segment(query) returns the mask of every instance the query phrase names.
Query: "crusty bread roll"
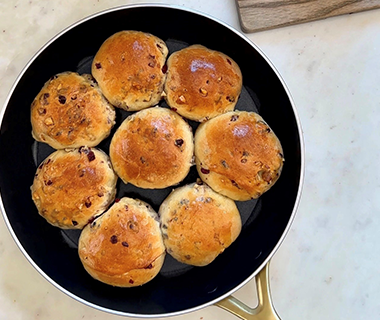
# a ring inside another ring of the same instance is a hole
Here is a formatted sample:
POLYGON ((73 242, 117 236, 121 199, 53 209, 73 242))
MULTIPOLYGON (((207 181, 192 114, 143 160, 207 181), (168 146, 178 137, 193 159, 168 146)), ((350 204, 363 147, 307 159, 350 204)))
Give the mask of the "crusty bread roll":
POLYGON ((218 115, 234 109, 240 94, 242 86, 242 75, 239 66, 231 58, 220 52, 212 50, 200 45, 193 45, 171 54, 167 63, 168 68, 167 77, 164 88, 168 105, 186 118, 201 122, 214 117, 218 115))
POLYGON ((159 211, 161 222, 161 227, 167 252, 180 262, 196 266, 204 266, 210 263, 232 243, 239 236, 241 229, 241 218, 234 201, 215 192, 205 184, 201 185, 194 183, 176 189, 167 197, 161 205, 159 211))
POLYGON ((161 98, 163 91, 163 87, 166 76, 165 63, 168 52, 166 44, 160 39, 150 34, 137 31, 121 31, 111 36, 104 42, 95 56, 92 66, 92 74, 97 81, 105 97, 115 106, 130 111, 140 110, 157 104, 161 98))
POLYGON ((108 157, 103 151, 93 148, 81 147, 80 149, 60 150, 56 151, 50 155, 41 163, 36 172, 33 184, 31 187, 32 197, 40 215, 46 219, 52 225, 65 229, 82 229, 86 224, 105 211, 114 198, 116 193, 116 185, 117 177, 113 170, 108 157))
POLYGON ((165 250, 159 226, 158 218, 156 213, 146 202, 125 197, 116 203, 106 212, 92 223, 84 228, 80 237, 78 246, 79 256, 84 267, 91 276, 100 281, 113 286, 126 287, 131 287, 143 285, 154 278, 160 270, 163 264, 165 256, 165 250))
POLYGON ((279 177, 282 170, 284 159, 282 147, 279 140, 260 115, 253 112, 233 111, 219 116, 199 125, 195 135, 195 153, 197 170, 202 180, 216 191, 235 200, 247 200, 258 197, 272 187, 279 177))
POLYGON ((113 136, 110 147, 110 157, 114 168, 119 177, 126 183, 131 183, 136 186, 149 189, 162 188, 177 184, 185 178, 188 173, 193 162, 193 152, 194 148, 192 131, 190 126, 176 113, 166 108, 154 107, 137 112, 126 118, 113 136))
POLYGON ((112 128, 115 123, 115 112, 113 107, 102 95, 99 88, 90 75, 82 75, 72 72, 65 72, 56 75, 46 82, 44 86, 32 103, 31 110, 31 114, 32 134, 35 140, 46 143, 55 149, 74 148, 78 148, 85 145, 91 147, 98 145, 101 141, 109 135, 112 128))

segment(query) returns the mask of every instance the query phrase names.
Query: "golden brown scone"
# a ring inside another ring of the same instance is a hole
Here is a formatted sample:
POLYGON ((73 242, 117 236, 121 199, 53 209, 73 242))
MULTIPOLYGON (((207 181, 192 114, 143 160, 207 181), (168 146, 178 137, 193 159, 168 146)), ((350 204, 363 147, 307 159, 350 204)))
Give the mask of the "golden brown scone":
POLYGON ((171 54, 167 63, 168 68, 167 77, 164 88, 168 105, 186 118, 201 122, 214 117, 218 115, 234 109, 241 91, 242 85, 242 75, 239 66, 231 58, 220 52, 212 50, 200 45, 193 45, 184 49, 171 54))
POLYGON ((154 278, 160 270, 163 264, 165 256, 165 248, 163 242, 162 235, 160 231, 157 213, 146 203, 141 201, 125 197, 115 204, 105 213, 83 229, 79 241, 78 249, 80 258, 84 267, 93 278, 110 285, 122 287, 131 287, 143 285, 154 278))
POLYGON ((160 39, 150 34, 136 31, 121 31, 111 36, 102 44, 93 61, 92 68, 92 73, 107 99, 115 106, 130 111, 140 110, 155 105, 160 101, 163 91, 163 87, 166 76, 165 63, 168 52, 166 44, 160 39))
POLYGON ((36 172, 33 184, 31 187, 32 197, 40 215, 46 219, 52 225, 65 229, 82 229, 86 224, 105 211, 114 198, 116 193, 116 185, 117 177, 113 170, 108 157, 103 151, 93 148, 81 147, 80 149, 60 150, 56 151, 47 157, 41 164, 36 172))
POLYGON ((44 86, 32 103, 31 110, 31 114, 32 134, 35 140, 46 143, 55 149, 74 148, 78 148, 85 145, 91 147, 98 145, 101 141, 109 135, 112 128, 115 123, 115 112, 113 107, 102 95, 99 88, 90 75, 82 75, 72 72, 65 72, 56 75, 46 82, 44 86))
POLYGON ((120 126, 114 135, 111 142, 110 149, 110 157, 114 168, 119 177, 126 183, 131 183, 136 186, 149 189, 164 188, 178 183, 184 179, 188 173, 193 162, 193 152, 194 148, 192 131, 188 123, 184 120, 176 113, 166 108, 155 107, 140 111, 128 117, 120 126))
POLYGON ((235 200, 243 201, 258 197, 272 187, 279 177, 282 170, 284 160, 282 146, 274 133, 259 115, 253 112, 233 111, 219 116, 199 125, 195 135, 195 153, 197 170, 202 180, 216 191, 235 200))
POLYGON ((241 229, 241 218, 234 201, 215 192, 205 184, 201 185, 194 183, 176 189, 166 198, 160 207, 159 212, 161 223, 161 227, 167 252, 180 262, 196 266, 204 266, 210 263, 232 243, 239 236, 241 229))

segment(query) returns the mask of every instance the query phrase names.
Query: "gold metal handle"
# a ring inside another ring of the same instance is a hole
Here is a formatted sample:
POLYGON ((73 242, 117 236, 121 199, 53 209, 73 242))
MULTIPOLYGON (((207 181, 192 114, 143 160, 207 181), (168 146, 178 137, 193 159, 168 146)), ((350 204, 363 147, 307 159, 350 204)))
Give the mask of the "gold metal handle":
POLYGON ((247 305, 232 296, 230 296, 216 303, 215 305, 225 310, 230 312, 240 318, 244 320, 281 320, 274 308, 271 297, 269 281, 269 261, 265 266, 256 276, 256 285, 258 296, 258 303, 257 307, 253 308, 248 307, 247 305))

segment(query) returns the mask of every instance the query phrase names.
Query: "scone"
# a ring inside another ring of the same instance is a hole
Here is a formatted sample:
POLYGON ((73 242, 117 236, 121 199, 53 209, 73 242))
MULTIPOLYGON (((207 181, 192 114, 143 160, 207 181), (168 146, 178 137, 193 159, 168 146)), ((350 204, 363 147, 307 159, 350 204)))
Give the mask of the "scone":
POLYGON ((46 143, 55 149, 74 148, 78 148, 85 145, 91 147, 98 145, 104 139, 109 135, 112 128, 115 123, 115 112, 113 107, 102 95, 99 88, 90 75, 82 75, 72 72, 64 72, 52 77, 44 86, 32 103, 31 110, 31 114, 32 134, 35 140, 46 143))
POLYGON ((165 63, 168 52, 166 44, 160 39, 153 35, 137 31, 121 31, 108 38, 101 46, 95 56, 92 66, 92 74, 97 81, 105 97, 115 106, 130 111, 140 110, 155 105, 160 101, 163 91, 163 87, 166 76, 166 68, 165 63))
POLYGON ((234 110, 236 104, 240 95, 242 86, 242 75, 239 66, 228 56, 220 52, 212 50, 200 45, 193 45, 171 54, 167 63, 168 68, 167 73, 167 79, 165 83, 165 98, 169 106, 175 110, 184 117, 193 120, 202 122, 225 112, 234 110))
POLYGON ((215 192, 205 184, 201 185, 194 183, 176 189, 166 198, 160 207, 159 212, 161 223, 161 227, 167 252, 180 262, 196 266, 204 266, 210 263, 221 253, 234 242, 240 233, 241 229, 241 218, 234 201, 215 192))
POLYGON ((50 155, 41 163, 36 172, 33 184, 31 187, 32 198, 38 210, 39 214, 47 220, 52 225, 65 229, 82 229, 86 224, 90 222, 97 216, 104 212, 115 198, 117 177, 113 170, 108 157, 103 151, 93 148, 81 147, 80 149, 60 150, 56 151, 50 155))
POLYGON ((193 162, 193 153, 194 147, 192 130, 188 123, 184 120, 176 113, 166 108, 154 107, 137 112, 125 119, 113 136, 110 147, 110 158, 117 175, 126 183, 130 183, 138 187, 150 189, 158 189, 167 187, 178 183, 184 179, 188 173, 193 162))
POLYGON ((154 278, 159 272, 163 264, 165 256, 165 249, 159 226, 157 214, 147 203, 137 200, 125 197, 115 204, 106 212, 92 223, 84 228, 81 234, 78 246, 79 256, 82 263, 87 272, 94 278, 109 285, 121 287, 131 287, 143 285, 154 278))
POLYGON ((216 191, 235 200, 245 201, 253 198, 257 198, 272 187, 279 177, 282 170, 284 159, 282 147, 279 140, 260 115, 253 112, 233 111, 219 116, 199 125, 195 135, 195 153, 197 170, 202 180, 216 191))

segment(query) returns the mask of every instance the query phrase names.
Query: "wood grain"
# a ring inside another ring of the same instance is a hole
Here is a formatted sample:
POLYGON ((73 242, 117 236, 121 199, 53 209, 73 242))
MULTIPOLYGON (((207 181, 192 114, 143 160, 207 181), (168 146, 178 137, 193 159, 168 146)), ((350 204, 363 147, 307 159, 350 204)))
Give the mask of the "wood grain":
POLYGON ((380 8, 380 0, 236 0, 240 18, 241 26, 244 32, 253 32, 287 26, 322 19, 339 15, 346 14, 380 8))

